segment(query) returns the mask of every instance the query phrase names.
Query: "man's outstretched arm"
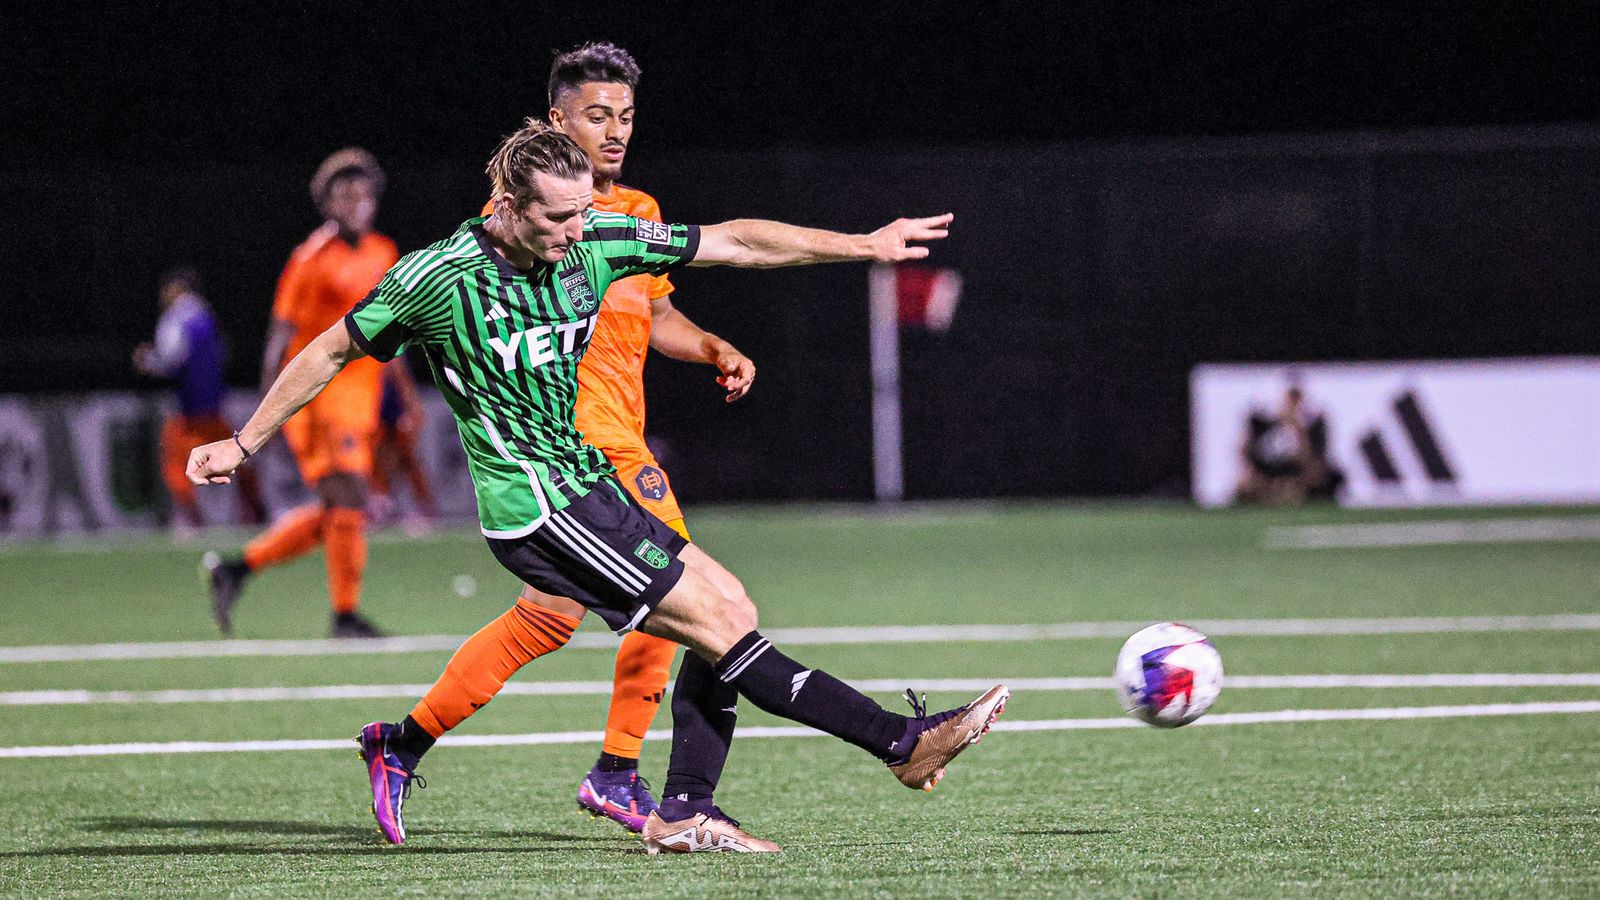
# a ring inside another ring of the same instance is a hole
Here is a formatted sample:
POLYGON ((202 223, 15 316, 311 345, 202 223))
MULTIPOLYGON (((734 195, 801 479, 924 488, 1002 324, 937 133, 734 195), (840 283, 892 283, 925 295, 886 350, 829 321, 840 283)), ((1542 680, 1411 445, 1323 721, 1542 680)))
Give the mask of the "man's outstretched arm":
POLYGON ((828 262, 871 261, 890 263, 926 258, 929 252, 926 246, 916 246, 911 242, 937 240, 946 237, 953 213, 933 217, 897 220, 869 234, 855 235, 801 227, 765 220, 737 220, 701 228, 698 248, 690 265, 727 265, 749 268, 794 266, 828 262))
POLYGON ((348 363, 367 355, 352 339, 342 319, 320 335, 286 365, 268 390, 260 405, 236 437, 196 447, 191 451, 186 470, 189 480, 196 485, 229 483, 231 475, 246 458, 246 452, 253 456, 287 420, 318 394, 348 363))

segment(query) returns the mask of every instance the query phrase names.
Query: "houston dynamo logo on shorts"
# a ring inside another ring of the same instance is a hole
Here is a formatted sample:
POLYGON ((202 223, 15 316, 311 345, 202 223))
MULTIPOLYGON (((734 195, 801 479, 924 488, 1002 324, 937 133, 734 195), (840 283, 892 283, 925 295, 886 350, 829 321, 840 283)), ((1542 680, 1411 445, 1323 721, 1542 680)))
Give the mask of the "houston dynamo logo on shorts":
POLYGON ((598 305, 598 299, 590 283, 585 270, 581 266, 559 275, 560 285, 577 313, 584 314, 590 312, 598 305))
POLYGON ((635 479, 635 484, 641 496, 650 500, 659 501, 663 500, 668 492, 668 486, 666 478, 660 470, 652 466, 645 465, 641 468, 635 479))
POLYGON ((655 569, 665 569, 670 562, 670 557, 666 551, 645 538, 635 549, 634 555, 655 569))

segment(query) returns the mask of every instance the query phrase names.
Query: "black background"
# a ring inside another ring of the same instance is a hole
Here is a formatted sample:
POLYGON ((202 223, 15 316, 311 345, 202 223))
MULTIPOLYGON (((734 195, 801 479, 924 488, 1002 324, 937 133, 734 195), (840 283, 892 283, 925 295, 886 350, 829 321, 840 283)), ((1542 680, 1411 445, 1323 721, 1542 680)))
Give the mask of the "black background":
MULTIPOLYGON (((914 497, 1183 492, 1187 460, 1187 371, 1197 361, 1342 359, 1600 352, 1600 226, 1594 224, 1600 166, 1600 12, 1595 4, 1067 4, 745 4, 508 3, 242 7, 154 4, 94 13, 38 7, 7 13, 0 205, 8 256, 0 286, 8 330, 0 390, 51 391, 140 385, 124 361, 153 325, 155 274, 175 261, 202 268, 233 343, 232 378, 250 383, 275 278, 288 252, 316 223, 304 183, 325 153, 351 143, 374 150, 392 175, 379 226, 409 251, 444 235, 483 201, 482 160, 523 115, 542 113, 550 52, 596 38, 626 45, 644 67, 638 127, 624 180, 655 192, 670 218, 698 222, 755 214, 853 230, 902 214, 957 211, 956 233, 934 258, 966 272, 968 293, 948 335, 906 334, 908 489, 914 497)), ((724 409, 707 372, 659 361, 650 368, 652 431, 672 446, 671 472, 686 499, 860 497, 870 493, 863 268, 784 272, 689 271, 677 279, 681 307, 755 356, 762 373, 748 402, 724 409)))

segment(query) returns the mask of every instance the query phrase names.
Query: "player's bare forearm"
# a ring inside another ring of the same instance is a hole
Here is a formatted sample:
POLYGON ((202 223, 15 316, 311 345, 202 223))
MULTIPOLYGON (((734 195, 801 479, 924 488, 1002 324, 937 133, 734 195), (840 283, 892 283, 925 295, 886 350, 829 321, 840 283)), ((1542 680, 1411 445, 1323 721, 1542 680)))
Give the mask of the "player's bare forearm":
POLYGON ((316 338, 283 368, 254 413, 236 436, 196 448, 191 453, 186 471, 190 481, 196 484, 227 483, 231 475, 246 458, 257 453, 285 422, 319 393, 349 363, 366 355, 350 336, 341 320, 316 338))
POLYGON ((715 346, 708 340, 721 341, 703 330, 663 297, 652 301, 652 320, 649 343, 655 351, 678 361, 709 364, 715 361, 715 346))
POLYGON ((748 268, 784 267, 833 262, 863 261, 896 262, 925 258, 929 250, 912 242, 936 240, 946 237, 953 214, 917 219, 898 219, 869 234, 853 235, 756 219, 735 220, 702 228, 699 245, 691 265, 726 265, 748 268))
POLYGON ((252 455, 296 412, 323 390, 326 386, 348 363, 366 355, 351 338, 342 319, 320 335, 290 361, 279 374, 256 411, 240 432, 240 440, 252 455))

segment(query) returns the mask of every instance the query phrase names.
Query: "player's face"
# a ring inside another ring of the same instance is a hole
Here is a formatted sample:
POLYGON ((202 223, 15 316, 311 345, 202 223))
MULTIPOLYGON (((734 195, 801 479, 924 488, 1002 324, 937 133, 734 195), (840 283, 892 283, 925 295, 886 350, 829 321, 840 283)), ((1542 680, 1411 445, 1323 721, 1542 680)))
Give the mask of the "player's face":
POLYGON ((559 105, 549 112, 552 125, 573 139, 589 156, 599 181, 610 183, 619 177, 634 123, 634 101, 632 91, 626 84, 611 82, 586 82, 576 90, 568 90, 562 94, 559 105))
POLYGON ((554 263, 564 259, 571 247, 581 240, 585 213, 593 203, 593 179, 588 173, 574 179, 564 179, 542 173, 536 176, 539 198, 528 202, 510 221, 510 227, 518 243, 543 262, 554 263))
POLYGON ((357 176, 337 179, 328 189, 328 195, 324 205, 324 215, 336 222, 343 233, 358 236, 363 235, 371 229, 377 212, 377 194, 375 186, 369 178, 357 176))

